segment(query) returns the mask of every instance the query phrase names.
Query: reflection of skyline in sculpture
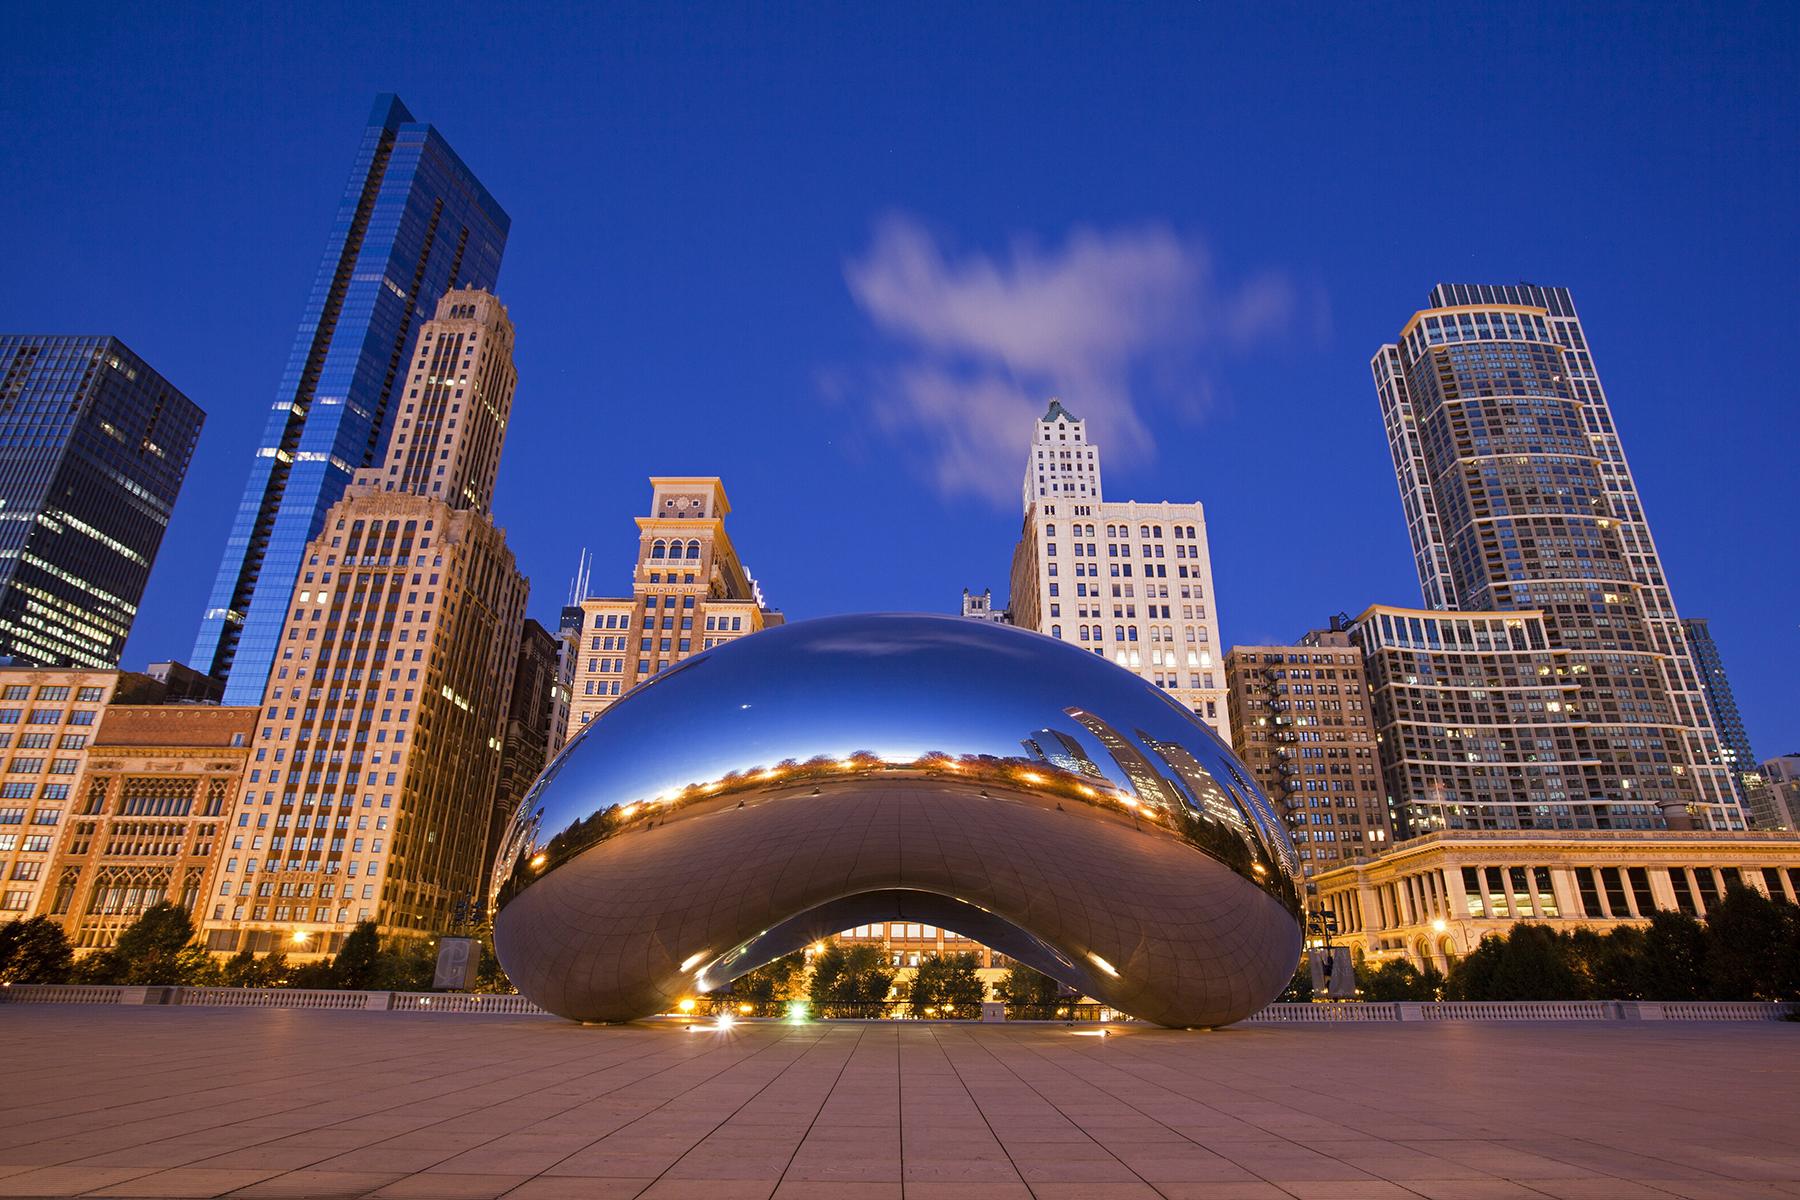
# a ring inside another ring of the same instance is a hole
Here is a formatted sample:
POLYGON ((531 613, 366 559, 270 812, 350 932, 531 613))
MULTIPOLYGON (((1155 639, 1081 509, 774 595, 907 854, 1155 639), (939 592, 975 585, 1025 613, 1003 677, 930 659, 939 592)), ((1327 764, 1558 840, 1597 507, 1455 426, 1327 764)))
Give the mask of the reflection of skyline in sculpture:
POLYGON ((1045 728, 1036 731, 1021 743, 1032 757, 1068 772, 1104 782, 1107 777, 1075 738, 1060 730, 1045 728), (1046 742, 1054 743, 1057 749, 1046 749, 1046 742))
POLYGON ((1180 791, 1173 781, 1159 773, 1145 755, 1123 734, 1102 719, 1083 709, 1071 707, 1063 710, 1097 738, 1129 780, 1141 801, 1159 806, 1170 812, 1176 811, 1180 804, 1180 791))
POLYGON ((1152 686, 1096 657, 1038 634, 958 617, 893 615, 829 618, 776 628, 688 659, 611 706, 552 762, 520 809, 496 870, 494 930, 502 962, 520 990, 553 1011, 588 1020, 622 1020, 659 1011, 818 939, 861 925, 898 920, 958 931, 1119 1009, 1169 1025, 1221 1024, 1254 1010, 1284 984, 1300 945, 1291 851, 1260 833, 1284 834, 1260 792, 1235 786, 1229 749, 1152 686))

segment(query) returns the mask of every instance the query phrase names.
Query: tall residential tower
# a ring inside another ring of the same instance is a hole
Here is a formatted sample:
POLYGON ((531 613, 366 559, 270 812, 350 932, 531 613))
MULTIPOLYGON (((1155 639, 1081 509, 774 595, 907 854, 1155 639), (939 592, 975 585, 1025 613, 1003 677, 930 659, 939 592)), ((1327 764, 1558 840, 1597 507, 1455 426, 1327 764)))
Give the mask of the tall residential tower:
MULTIPOLYGON (((406 376, 419 329, 446 290, 460 286, 491 290, 496 282, 510 219, 432 125, 417 122, 396 96, 382 95, 376 101, 236 515, 191 658, 192 664, 227 681, 226 703, 255 704, 263 695, 286 615, 281 607, 300 572, 305 550, 356 471, 380 461, 401 396, 414 399, 421 383, 406 376), (274 597, 258 607, 257 594, 274 597)), ((431 382, 455 389, 468 364, 431 363, 431 382)))
MULTIPOLYGON (((1741 829, 1744 824, 1691 654, 1580 322, 1567 289, 1524 285, 1439 285, 1393 343, 1376 352, 1372 367, 1427 609, 1516 615, 1520 626, 1542 629, 1546 684, 1559 686, 1564 738, 1555 756, 1582 766, 1585 821, 1616 807, 1623 818, 1648 801, 1670 825, 1741 829)), ((1432 800, 1454 822, 1487 802, 1484 795, 1450 790, 1432 800)), ((1429 689, 1434 683, 1422 676, 1396 686, 1429 689)), ((1454 730, 1461 714, 1445 708, 1441 722, 1454 730)), ((1553 819, 1557 800, 1551 797, 1536 817, 1553 819)), ((1422 797, 1395 797, 1406 806, 1422 797)))
POLYGON ((117 666, 195 446, 205 414, 116 338, 104 336, 0 336, 0 657, 31 665, 103 668, 117 666))

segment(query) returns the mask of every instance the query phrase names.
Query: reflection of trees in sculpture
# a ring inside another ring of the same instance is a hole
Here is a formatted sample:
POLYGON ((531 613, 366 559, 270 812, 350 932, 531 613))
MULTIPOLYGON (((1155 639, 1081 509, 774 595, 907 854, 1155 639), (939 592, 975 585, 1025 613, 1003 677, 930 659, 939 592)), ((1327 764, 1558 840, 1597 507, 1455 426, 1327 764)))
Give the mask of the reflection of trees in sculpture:
POLYGON ((1123 790, 1106 778, 1073 736, 1045 728, 1020 743, 1025 754, 1002 757, 988 753, 957 756, 935 749, 907 761, 888 761, 871 749, 857 749, 842 757, 820 753, 802 762, 790 757, 770 766, 737 767, 712 780, 692 783, 670 792, 615 805, 569 824, 529 857, 529 832, 538 816, 521 810, 507 844, 516 847, 510 867, 496 865, 506 880, 495 892, 499 905, 538 876, 616 833, 657 824, 694 804, 729 799, 743 791, 764 791, 879 774, 962 781, 967 784, 1026 790, 1117 814, 1123 805, 1134 818, 1172 826, 1186 841, 1259 885, 1297 913, 1299 899, 1291 878, 1292 866, 1266 840, 1264 825, 1250 810, 1254 791, 1221 784, 1185 747, 1139 734, 1155 756, 1154 761, 1118 730, 1084 709, 1064 710, 1099 741, 1131 785, 1123 790), (1059 749, 1046 752, 1044 742, 1054 740, 1059 749))

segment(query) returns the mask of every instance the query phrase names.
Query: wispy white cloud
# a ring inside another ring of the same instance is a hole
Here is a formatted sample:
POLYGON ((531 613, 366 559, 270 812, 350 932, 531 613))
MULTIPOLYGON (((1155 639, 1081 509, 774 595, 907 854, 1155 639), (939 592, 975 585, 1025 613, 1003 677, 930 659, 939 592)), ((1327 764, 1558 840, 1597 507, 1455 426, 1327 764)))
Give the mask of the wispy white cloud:
POLYGON ((1152 452, 1149 416, 1159 407, 1193 418, 1213 390, 1209 364, 1284 331, 1295 316, 1296 289, 1285 276, 1272 272, 1229 287, 1217 281, 1206 246, 1157 224, 1113 231, 1075 228, 1060 245, 1046 247, 1018 238, 1003 255, 952 252, 915 219, 896 215, 878 223, 870 247, 844 267, 849 290, 866 315, 895 343, 895 360, 876 370, 867 386, 873 418, 881 429, 924 450, 933 484, 945 495, 971 494, 1000 501, 1017 496, 1027 427, 1053 394, 1086 420, 1112 465, 1123 465, 1152 452))

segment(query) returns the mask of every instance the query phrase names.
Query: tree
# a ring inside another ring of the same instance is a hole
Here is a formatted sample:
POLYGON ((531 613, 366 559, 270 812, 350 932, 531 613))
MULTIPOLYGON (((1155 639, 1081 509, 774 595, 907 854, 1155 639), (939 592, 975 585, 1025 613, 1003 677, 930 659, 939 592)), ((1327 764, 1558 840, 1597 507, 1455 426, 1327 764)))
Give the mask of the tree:
POLYGON ((229 987, 264 988, 285 986, 290 971, 284 953, 277 952, 258 957, 247 949, 238 952, 221 965, 220 980, 222 984, 229 987))
POLYGON ((480 945, 481 955, 474 989, 477 993, 498 994, 516 994, 517 990, 511 983, 493 949, 490 936, 484 936, 480 945))
POLYGON ((839 944, 834 943, 813 958, 809 997, 816 1010, 825 1011, 833 1004, 856 1004, 884 1001, 890 989, 895 972, 883 953, 873 946, 860 945, 847 949, 839 944))
POLYGON ((0 927, 0 982, 25 984, 38 983, 62 983, 69 979, 73 963, 72 953, 61 925, 42 915, 28 920, 14 920, 0 927))
POLYGON ((1457 962, 1445 984, 1445 996, 1453 1000, 1570 1000, 1583 998, 1583 983, 1573 965, 1567 938, 1546 925, 1519 922, 1505 935, 1488 935, 1472 952, 1457 962))
POLYGON ((758 967, 733 980, 730 985, 730 995, 743 1001, 766 1005, 793 998, 799 994, 801 978, 806 968, 803 953, 795 952, 758 967))
POLYGON ((191 944, 194 932, 187 909, 164 900, 146 909, 133 924, 124 930, 110 953, 110 961, 95 965, 95 971, 104 970, 114 977, 104 981, 133 985, 203 985, 217 981, 219 968, 203 946, 191 944))
POLYGON ((1704 989, 1707 948, 1707 929, 1693 917, 1675 912, 1659 911, 1652 915, 1651 922, 1643 936, 1642 999, 1661 1001, 1700 1000, 1704 989))
POLYGON ((1404 959, 1393 959, 1372 967, 1358 963, 1357 984, 1363 1000, 1375 1002, 1408 1001, 1429 1001, 1438 999, 1443 989, 1444 980, 1440 973, 1428 965, 1422 973, 1404 959))
POLYGON ((973 1013, 986 998, 986 988, 977 973, 979 960, 972 951, 944 955, 933 953, 923 956, 908 987, 908 1005, 914 1016, 922 1015, 927 1008, 960 1010, 973 1013))
POLYGON ((380 974, 381 945, 376 923, 365 920, 357 923, 346 937, 332 963, 335 986, 347 989, 360 990, 373 988, 380 974))
POLYGON ((1314 996, 1311 974, 1310 961, 1303 956, 1292 978, 1276 1000, 1282 1003, 1310 1003, 1314 996))
POLYGON ((1646 962, 1644 930, 1620 924, 1605 934, 1588 929, 1577 929, 1566 936, 1571 963, 1580 980, 1582 998, 1605 1000, 1637 1000, 1646 998, 1646 962))
POLYGON ((1000 997, 1010 1006, 1033 1008, 1047 1008, 1057 1001, 1062 986, 1056 980, 1022 963, 1013 963, 1006 971, 996 989, 1000 997))
POLYGON ((1800 913, 1790 904, 1774 901, 1754 889, 1735 884, 1728 887, 1722 900, 1707 912, 1706 985, 1711 998, 1719 1000, 1784 1000, 1800 995, 1800 913))

